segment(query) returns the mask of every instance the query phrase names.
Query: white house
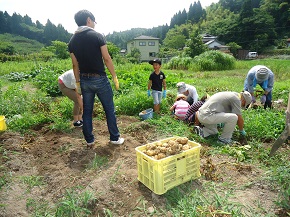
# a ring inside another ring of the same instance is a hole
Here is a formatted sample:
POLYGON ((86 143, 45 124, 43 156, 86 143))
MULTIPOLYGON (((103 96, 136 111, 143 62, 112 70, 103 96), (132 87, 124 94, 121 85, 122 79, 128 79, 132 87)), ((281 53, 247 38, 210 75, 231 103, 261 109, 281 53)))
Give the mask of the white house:
POLYGON ((159 52, 159 38, 152 37, 148 36, 141 35, 141 36, 134 38, 134 39, 127 42, 127 53, 131 53, 131 51, 133 48, 137 48, 141 52, 141 56, 140 61, 142 62, 152 60, 157 57, 157 55, 159 52))

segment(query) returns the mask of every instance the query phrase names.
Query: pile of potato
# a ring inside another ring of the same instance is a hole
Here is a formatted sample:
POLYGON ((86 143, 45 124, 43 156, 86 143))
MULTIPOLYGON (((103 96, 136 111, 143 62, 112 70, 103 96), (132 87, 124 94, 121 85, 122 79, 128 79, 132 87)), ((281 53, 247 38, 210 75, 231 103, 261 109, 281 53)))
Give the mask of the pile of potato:
POLYGON ((143 150, 143 153, 157 160, 167 157, 171 155, 175 155, 191 148, 191 147, 188 143, 188 138, 184 137, 180 137, 176 138, 173 138, 167 141, 168 142, 163 142, 159 141, 155 143, 148 143, 145 150, 143 150))

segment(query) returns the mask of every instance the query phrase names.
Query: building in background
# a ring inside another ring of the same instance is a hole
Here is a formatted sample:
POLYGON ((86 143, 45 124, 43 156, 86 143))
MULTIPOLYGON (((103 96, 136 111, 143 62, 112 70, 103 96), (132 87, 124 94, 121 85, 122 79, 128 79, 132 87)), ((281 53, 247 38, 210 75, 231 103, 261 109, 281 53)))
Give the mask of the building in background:
POLYGON ((140 52, 141 56, 140 57, 140 62, 142 62, 152 60, 157 57, 157 55, 159 52, 159 38, 152 37, 148 36, 141 35, 141 36, 134 38, 134 39, 127 42, 127 49, 126 53, 129 54, 130 54, 133 48, 137 48, 140 52))

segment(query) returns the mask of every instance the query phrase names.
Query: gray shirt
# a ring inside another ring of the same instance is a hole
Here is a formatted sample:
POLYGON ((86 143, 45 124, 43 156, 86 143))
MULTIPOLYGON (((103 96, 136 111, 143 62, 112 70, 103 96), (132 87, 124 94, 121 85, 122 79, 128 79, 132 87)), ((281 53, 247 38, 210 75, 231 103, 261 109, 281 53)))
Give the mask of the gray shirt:
POLYGON ((241 109, 241 105, 240 94, 236 92, 232 92, 226 91, 224 92, 219 92, 211 96, 199 109, 200 114, 205 115, 212 115, 216 113, 222 113, 220 112, 229 113, 233 113, 238 115, 242 115, 241 109))

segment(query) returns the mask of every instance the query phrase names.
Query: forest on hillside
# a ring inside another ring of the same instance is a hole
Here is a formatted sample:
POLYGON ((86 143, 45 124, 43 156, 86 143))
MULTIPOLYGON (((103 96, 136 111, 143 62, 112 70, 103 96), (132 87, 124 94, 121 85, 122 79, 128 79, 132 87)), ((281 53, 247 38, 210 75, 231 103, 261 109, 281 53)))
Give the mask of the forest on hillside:
MULTIPOLYGON (((180 49, 186 46, 186 41, 191 38, 192 33, 197 30, 202 34, 206 33, 212 35, 217 36, 218 40, 226 44, 231 43, 236 43, 244 49, 251 49, 261 51, 268 47, 275 46, 279 48, 286 48, 286 39, 290 37, 290 4, 288 0, 221 0, 217 3, 214 3, 205 9, 201 7, 200 1, 195 2, 189 6, 188 10, 184 9, 173 15, 169 26, 167 24, 149 29, 141 28, 133 28, 129 30, 120 32, 114 32, 106 36, 107 41, 113 43, 121 49, 126 47, 126 42, 140 35, 145 35, 159 38, 161 45, 170 49, 180 49)), ((56 41, 68 42, 71 36, 60 23, 57 27, 48 19, 45 26, 38 21, 34 24, 28 15, 22 16, 16 13, 11 16, 6 12, 0 11, 0 34, 7 33, 24 37, 35 40, 46 45, 50 45, 52 41, 56 41)))

